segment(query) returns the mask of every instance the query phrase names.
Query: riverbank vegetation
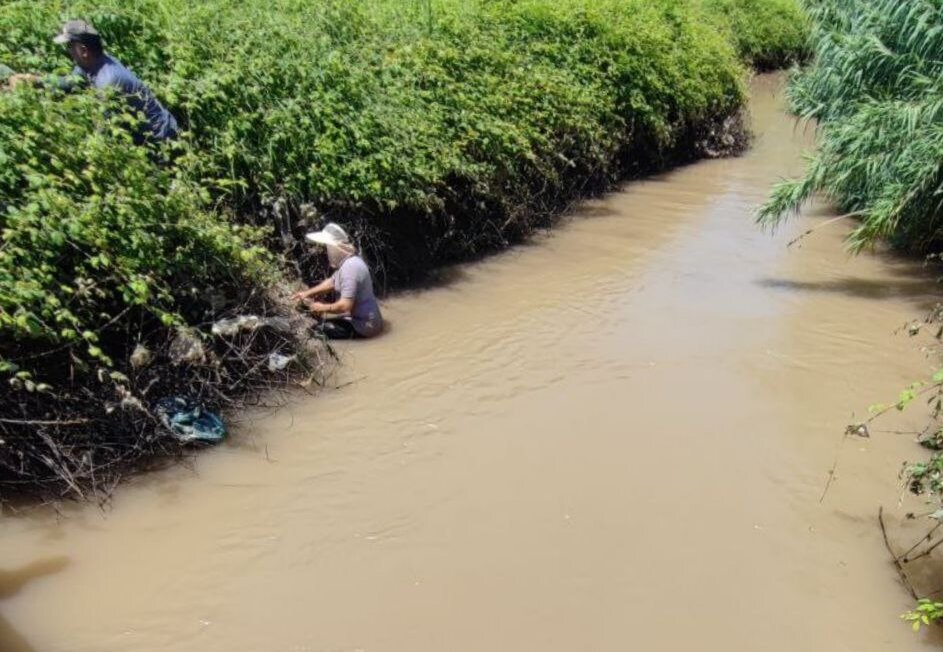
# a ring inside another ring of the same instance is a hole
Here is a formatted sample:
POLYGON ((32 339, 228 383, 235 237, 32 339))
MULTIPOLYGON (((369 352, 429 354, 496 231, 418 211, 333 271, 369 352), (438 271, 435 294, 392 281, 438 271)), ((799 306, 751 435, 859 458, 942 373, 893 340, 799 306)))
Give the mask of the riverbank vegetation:
POLYGON ((279 0, 241 2, 164 0, 73 2, 14 0, 0 5, 0 63, 12 70, 63 75, 72 65, 51 38, 63 20, 82 16, 97 26, 112 54, 131 67, 178 117, 185 134, 159 153, 131 146, 119 99, 20 87, 0 93, 0 485, 78 492, 93 483, 110 485, 124 468, 178 445, 164 436, 151 408, 159 396, 193 395, 211 409, 236 407, 271 385, 266 356, 273 352, 295 361, 273 380, 310 376, 297 334, 305 329, 279 299, 278 280, 316 272, 300 236, 329 219, 341 222, 355 235, 384 286, 418 279, 432 267, 513 243, 548 221, 571 201, 620 179, 702 156, 736 152, 746 140, 737 116, 744 103, 745 61, 769 68, 803 56, 805 24, 792 0, 517 0, 377 0, 370 2, 279 0), (293 324, 279 332, 266 328, 214 336, 209 326, 221 318, 249 312, 293 324))
POLYGON ((943 242, 943 205, 940 201, 943 153, 943 63, 938 56, 943 46, 943 13, 938 0, 918 0, 902 3, 891 0, 805 0, 813 26, 810 39, 814 62, 794 77, 788 89, 791 106, 801 118, 818 122, 819 149, 811 158, 805 177, 778 185, 759 216, 762 223, 775 224, 820 191, 844 213, 857 218, 858 224, 848 239, 849 246, 857 251, 886 239, 909 252, 926 253, 938 251, 943 242))
MULTIPOLYGON (((762 224, 775 225, 819 192, 857 222, 848 239, 849 248, 856 252, 886 240, 902 250, 938 259, 943 243, 943 59, 943 4, 938 0, 916 0, 904 3, 888 0, 804 0, 811 22, 812 63, 790 81, 789 96, 793 110, 802 118, 818 123, 819 148, 810 158, 805 177, 780 183, 758 216, 762 224)), ((917 398, 925 399, 930 409, 929 422, 924 430, 914 433, 923 446, 935 451, 930 459, 907 464, 901 476, 911 491, 929 501, 930 533, 902 555, 894 554, 894 562, 907 586, 907 564, 926 558, 938 547, 943 493, 943 371, 904 390, 891 408, 904 409, 917 398)), ((919 601, 917 608, 904 616, 916 628, 943 617, 943 607, 938 592, 919 601)), ((937 329, 942 311, 938 307, 926 320, 937 329)), ((850 427, 850 434, 867 433, 867 423, 850 427)), ((881 415, 889 408, 877 407, 881 415)))

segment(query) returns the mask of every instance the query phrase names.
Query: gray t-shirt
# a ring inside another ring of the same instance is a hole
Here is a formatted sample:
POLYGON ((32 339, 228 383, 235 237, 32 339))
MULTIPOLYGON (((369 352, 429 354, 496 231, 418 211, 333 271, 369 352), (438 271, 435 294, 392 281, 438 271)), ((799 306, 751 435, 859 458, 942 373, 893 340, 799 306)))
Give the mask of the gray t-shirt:
POLYGON ((374 294, 371 276, 366 263, 358 256, 350 256, 344 260, 332 276, 335 290, 339 295, 341 299, 353 299, 353 307, 350 315, 351 323, 359 335, 369 337, 379 334, 382 329, 382 318, 377 300, 374 294))

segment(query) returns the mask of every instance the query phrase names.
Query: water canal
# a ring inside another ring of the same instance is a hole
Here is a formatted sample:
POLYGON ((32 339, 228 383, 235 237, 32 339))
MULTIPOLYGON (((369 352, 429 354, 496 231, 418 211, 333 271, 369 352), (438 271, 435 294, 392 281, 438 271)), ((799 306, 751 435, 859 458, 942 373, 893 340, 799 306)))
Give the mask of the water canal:
POLYGON ((0 542, 0 647, 7 652, 372 652, 658 650, 825 652, 929 649, 937 644, 908 630, 897 616, 911 604, 888 561, 874 516, 883 503, 893 529, 904 521, 896 475, 901 461, 916 453, 908 438, 888 435, 844 443, 837 479, 822 504, 818 499, 851 412, 890 397, 932 367, 917 341, 894 332, 936 300, 934 284, 917 263, 878 253, 851 258, 840 247, 847 226, 836 222, 790 249, 785 242, 829 215, 816 207, 774 237, 757 229, 750 215, 777 178, 798 172, 812 135, 782 113, 781 76, 760 76, 753 81, 754 148, 741 158, 698 163, 624 188, 583 206, 549 235, 485 261, 448 270, 441 284, 386 301, 391 331, 380 339, 343 346, 342 388, 254 417, 229 444, 199 457, 193 466, 140 478, 119 490, 110 508, 67 507, 61 516, 45 509, 3 518, 0 542))

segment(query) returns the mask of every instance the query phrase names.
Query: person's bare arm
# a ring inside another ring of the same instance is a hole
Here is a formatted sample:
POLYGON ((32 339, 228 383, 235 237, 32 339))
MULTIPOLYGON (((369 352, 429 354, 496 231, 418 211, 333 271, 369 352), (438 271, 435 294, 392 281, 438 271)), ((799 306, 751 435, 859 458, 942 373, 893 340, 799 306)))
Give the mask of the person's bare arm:
POLYGON ((340 315, 350 313, 354 303, 352 299, 348 298, 342 298, 332 303, 312 302, 308 303, 308 306, 312 312, 319 313, 327 313, 340 315))
POLYGON ((329 292, 334 290, 334 282, 333 277, 329 277, 318 284, 306 290, 300 291, 293 294, 289 297, 290 300, 295 301, 300 301, 315 296, 329 292))

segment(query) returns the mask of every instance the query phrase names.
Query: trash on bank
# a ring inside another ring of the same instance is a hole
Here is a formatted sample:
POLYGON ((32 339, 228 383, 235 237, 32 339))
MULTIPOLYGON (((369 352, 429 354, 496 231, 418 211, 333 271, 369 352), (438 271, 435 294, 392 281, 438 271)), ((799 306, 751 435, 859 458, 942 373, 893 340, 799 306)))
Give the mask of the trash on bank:
POLYGON ((143 412, 147 412, 141 400, 125 387, 120 386, 116 388, 117 394, 121 400, 120 407, 125 410, 135 410, 143 412))
POLYGON ((293 361, 298 357, 296 355, 288 356, 276 353, 269 354, 268 363, 268 368, 270 372, 274 372, 283 370, 293 361))
POLYGON ((177 332, 169 347, 169 351, 170 357, 174 364, 189 363, 197 363, 205 360, 205 350, 198 334, 192 328, 180 328, 177 332))
POLYGON ((206 443, 217 443, 225 439, 228 433, 224 424, 218 415, 204 409, 202 405, 191 399, 179 397, 164 397, 155 403, 154 410, 161 422, 170 432, 174 438, 183 443, 201 442, 206 443))
POLYGON ((256 315, 242 315, 237 317, 222 319, 214 323, 211 328, 211 332, 215 335, 220 336, 232 336, 237 334, 242 331, 251 332, 263 327, 268 327, 280 332, 290 332, 291 327, 288 319, 281 317, 260 317, 256 315))
POLYGON ((152 360, 153 356, 150 350, 143 345, 139 343, 135 347, 130 357, 130 362, 133 368, 138 369, 146 367, 152 360))

